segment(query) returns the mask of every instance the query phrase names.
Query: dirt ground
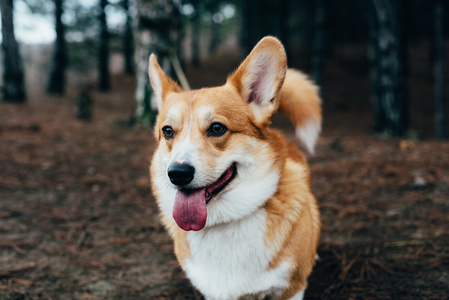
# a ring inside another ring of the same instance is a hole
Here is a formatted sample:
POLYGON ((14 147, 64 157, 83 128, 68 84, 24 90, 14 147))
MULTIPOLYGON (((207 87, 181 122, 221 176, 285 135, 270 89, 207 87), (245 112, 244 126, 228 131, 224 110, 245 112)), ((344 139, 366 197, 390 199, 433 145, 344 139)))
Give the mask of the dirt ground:
MULTIPOLYGON (((171 242, 159 221, 157 208, 149 187, 148 164, 155 145, 151 129, 142 125, 130 127, 123 123, 132 110, 134 82, 131 77, 114 76, 112 92, 105 94, 94 92, 94 117, 90 122, 75 119, 74 100, 78 90, 72 89, 66 97, 48 97, 37 91, 29 91, 29 102, 21 105, 0 103, 0 299, 203 299, 191 286, 176 262, 171 242)), ((369 85, 367 73, 357 66, 364 63, 359 50, 341 48, 337 54, 339 58, 327 61, 323 87, 325 122, 316 155, 310 158, 312 188, 317 198, 322 216, 322 234, 318 251, 320 257, 309 280, 306 299, 449 299, 449 143, 432 140, 431 70, 425 69, 425 55, 415 54, 411 80, 412 106, 412 128, 416 129, 409 139, 384 139, 372 137, 370 132, 369 85)), ((224 73, 234 68, 238 60, 234 57, 227 57, 219 64, 205 63, 200 70, 189 70, 188 75, 193 86, 210 85, 225 81, 224 73)), ((277 115, 274 122, 290 139, 294 139, 292 128, 282 115, 277 115)))

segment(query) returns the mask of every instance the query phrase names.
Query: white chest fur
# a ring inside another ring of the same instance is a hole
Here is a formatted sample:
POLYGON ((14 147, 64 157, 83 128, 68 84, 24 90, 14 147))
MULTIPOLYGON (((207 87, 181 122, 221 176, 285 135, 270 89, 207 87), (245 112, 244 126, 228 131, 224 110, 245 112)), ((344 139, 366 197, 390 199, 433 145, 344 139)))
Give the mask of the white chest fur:
POLYGON ((186 260, 185 269, 188 276, 194 285, 205 295, 208 300, 225 300, 238 299, 245 295, 254 295, 256 299, 271 295, 277 294, 288 285, 290 264, 287 260, 275 269, 268 269, 272 254, 270 250, 266 247, 264 239, 265 235, 266 219, 265 211, 260 209, 253 214, 236 222, 229 224, 207 228, 198 232, 190 232, 188 238, 192 257, 186 260))

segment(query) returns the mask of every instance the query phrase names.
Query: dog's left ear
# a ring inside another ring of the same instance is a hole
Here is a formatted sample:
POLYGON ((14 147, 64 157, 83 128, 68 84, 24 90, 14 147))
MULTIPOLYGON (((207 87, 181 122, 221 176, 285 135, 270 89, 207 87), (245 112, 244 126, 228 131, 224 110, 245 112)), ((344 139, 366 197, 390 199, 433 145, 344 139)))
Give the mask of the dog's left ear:
POLYGON ((250 107, 258 123, 263 124, 267 122, 276 111, 279 105, 279 91, 283 84, 287 68, 286 54, 284 48, 279 40, 273 37, 265 37, 258 43, 249 55, 234 73, 228 79, 228 83, 234 85, 244 100, 250 107))
POLYGON ((163 102, 165 98, 169 93, 174 92, 183 92, 182 88, 174 81, 167 76, 162 69, 158 63, 155 55, 151 54, 149 61, 149 76, 153 90, 157 100, 158 110, 161 111, 163 102))

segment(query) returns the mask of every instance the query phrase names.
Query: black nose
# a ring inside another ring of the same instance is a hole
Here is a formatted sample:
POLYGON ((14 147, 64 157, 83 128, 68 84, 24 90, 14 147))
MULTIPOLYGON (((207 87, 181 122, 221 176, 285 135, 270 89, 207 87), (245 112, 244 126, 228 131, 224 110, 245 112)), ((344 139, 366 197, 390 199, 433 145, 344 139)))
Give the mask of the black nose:
POLYGON ((171 166, 170 166, 168 170, 168 175, 170 179, 171 182, 176 185, 185 185, 189 183, 193 180, 195 171, 194 167, 193 167, 188 164, 175 164, 171 166))

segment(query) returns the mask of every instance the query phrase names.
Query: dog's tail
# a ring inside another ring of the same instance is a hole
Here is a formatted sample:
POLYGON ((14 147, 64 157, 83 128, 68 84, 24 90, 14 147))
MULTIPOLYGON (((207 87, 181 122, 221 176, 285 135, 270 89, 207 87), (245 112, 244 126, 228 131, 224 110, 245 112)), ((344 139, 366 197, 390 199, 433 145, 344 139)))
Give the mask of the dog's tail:
POLYGON ((321 123, 322 119, 321 110, 321 100, 318 88, 306 75, 296 70, 288 69, 285 80, 280 92, 280 105, 279 109, 287 115, 295 126, 296 135, 311 154, 313 154, 315 145, 321 130, 321 123))

